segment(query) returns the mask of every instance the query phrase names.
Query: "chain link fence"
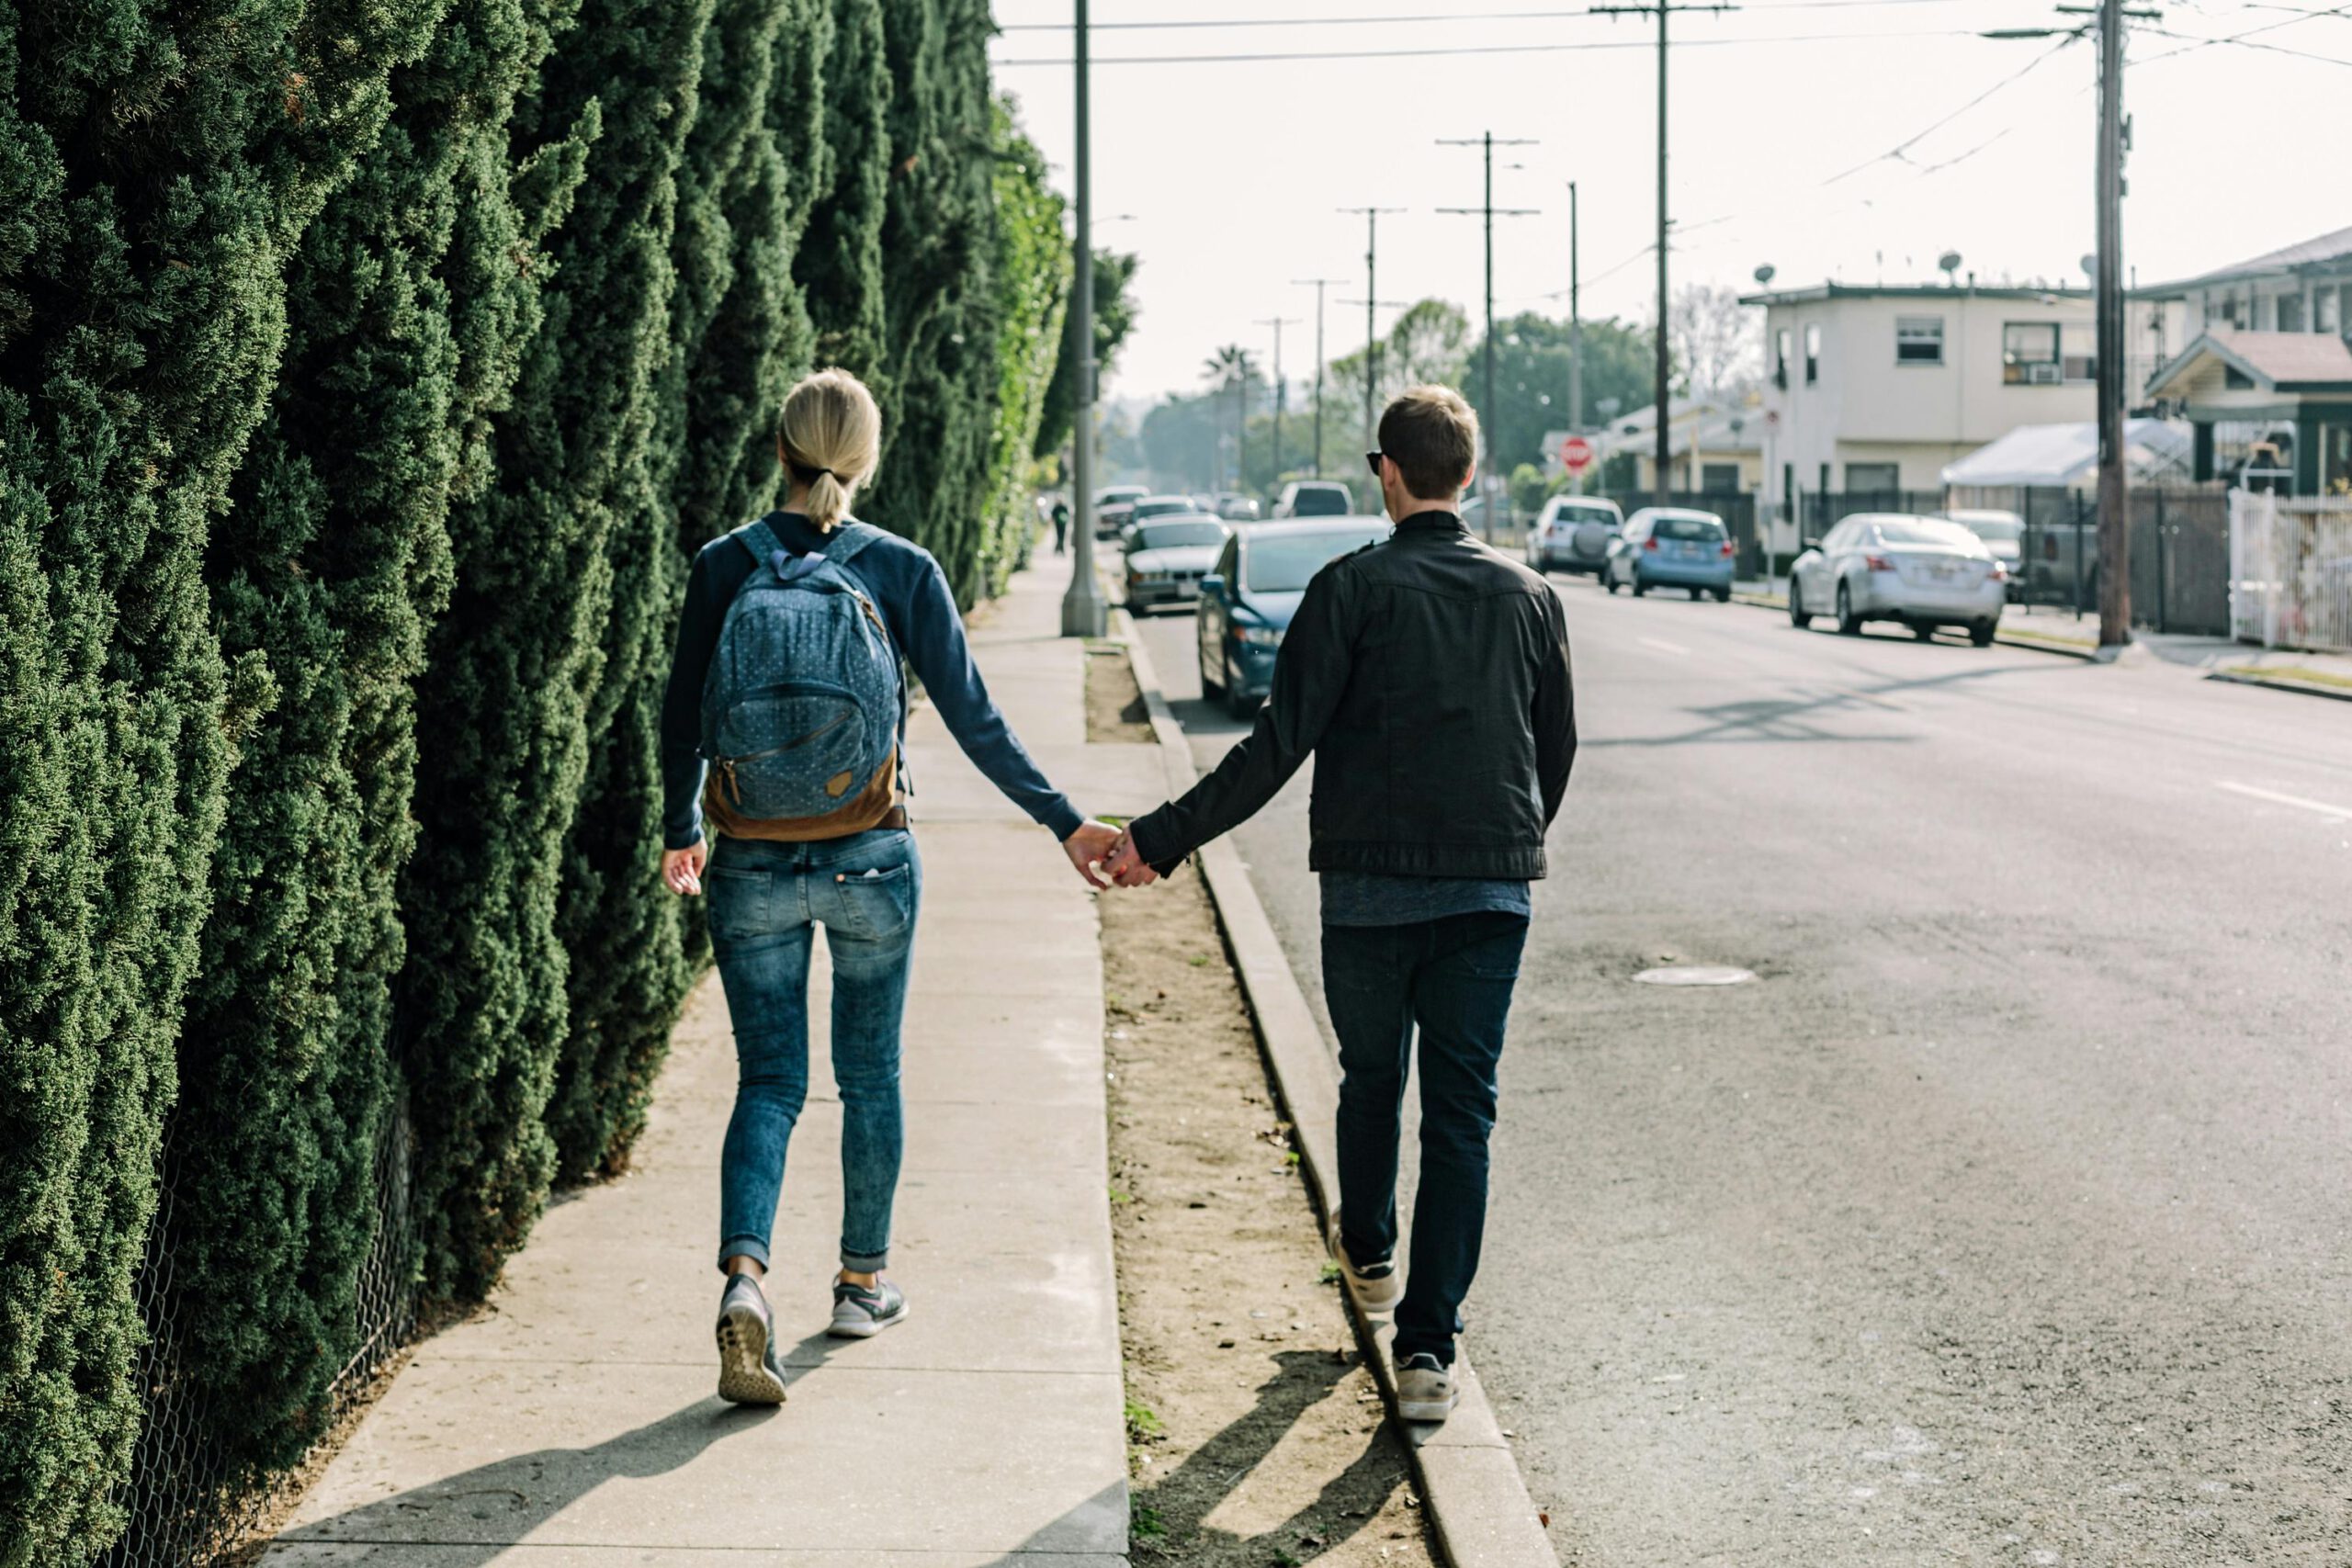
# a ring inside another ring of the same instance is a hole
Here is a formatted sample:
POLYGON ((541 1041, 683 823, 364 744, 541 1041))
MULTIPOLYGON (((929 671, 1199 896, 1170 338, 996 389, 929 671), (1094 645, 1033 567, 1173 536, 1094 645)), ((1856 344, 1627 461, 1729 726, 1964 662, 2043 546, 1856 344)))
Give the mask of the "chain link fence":
MULTIPOLYGON (((146 1258, 133 1287, 148 1338, 135 1368, 143 1410, 130 1474, 119 1499, 129 1517, 126 1531, 100 1560, 102 1568, 199 1568, 220 1562, 260 1524, 288 1483, 285 1475, 255 1477, 232 1465, 204 1437, 220 1425, 223 1413, 207 1407, 182 1372, 183 1330, 173 1284, 172 1212, 183 1200, 180 1176, 160 1191, 146 1258)), ((414 1326, 411 1266, 413 1133, 404 1095, 392 1104, 378 1150, 373 1187, 378 1225, 357 1283, 357 1348, 331 1384, 330 1400, 337 1418, 365 1389, 414 1326)), ((185 1168, 167 1158, 165 1171, 185 1168)))
POLYGON ((2239 640, 2273 647, 2352 652, 2352 499, 2331 497, 2290 500, 2272 494, 2241 490, 2230 493, 2233 633, 2239 640))

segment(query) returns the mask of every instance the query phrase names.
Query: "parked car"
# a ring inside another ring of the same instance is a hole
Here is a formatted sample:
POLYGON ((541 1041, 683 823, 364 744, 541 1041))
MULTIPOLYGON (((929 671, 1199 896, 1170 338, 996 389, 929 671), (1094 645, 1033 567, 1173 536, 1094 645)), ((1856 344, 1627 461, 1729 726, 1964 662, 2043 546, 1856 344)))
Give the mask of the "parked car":
POLYGON ((2008 574, 2007 594, 2013 601, 2022 595, 2026 578, 2023 547, 2026 526, 2023 519, 2013 511, 1984 509, 1954 509, 1937 514, 1963 525, 1982 540, 2008 574))
POLYGON ((1198 596, 1200 580, 1212 569, 1231 530, 1227 525, 1204 513, 1157 517, 1135 526, 1126 542, 1125 560, 1125 604, 1132 612, 1168 603, 1189 603, 1198 596))
POLYGON ((1857 636, 1869 620, 1894 620, 1906 625, 1924 640, 1943 626, 1964 626, 1978 647, 1990 646, 2007 601, 2008 571, 1978 536, 1962 525, 1944 519, 1889 513, 1863 513, 1848 517, 1800 555, 1793 566, 1787 604, 1792 624, 1803 630, 1816 615, 1835 613, 1839 632, 1857 636))
POLYGON ((1230 492, 1225 492, 1216 496, 1213 510, 1216 516, 1229 522, 1255 522, 1260 520, 1262 514, 1260 502, 1257 498, 1230 492))
POLYGON ((1355 509, 1351 490, 1343 481, 1307 479, 1290 481, 1284 486, 1271 514, 1275 519, 1315 517, 1340 517, 1354 515, 1355 509))
POLYGON ((1576 573, 1598 573, 1607 557, 1609 543, 1623 531, 1624 518, 1617 502, 1600 497, 1560 495, 1550 498, 1528 530, 1526 547, 1527 564, 1542 572, 1559 570, 1576 573))
POLYGON ((1156 518, 1203 514, 1193 497, 1174 494, 1154 494, 1139 499, 1131 505, 1126 520, 1119 527, 1118 536, 1124 549, 1126 542, 1144 522, 1156 518))
POLYGON ((1223 698, 1236 717, 1248 717, 1267 694, 1279 646, 1309 580, 1322 566, 1338 556, 1387 537, 1392 526, 1385 518, 1354 517, 1273 523, 1232 532, 1211 574, 1201 581, 1196 641, 1198 667, 1204 697, 1223 698))
POLYGON ((1104 488, 1097 491, 1094 499, 1095 513, 1095 533, 1098 537, 1114 537, 1129 520, 1134 504, 1150 493, 1147 487, 1138 485, 1118 485, 1104 488))
POLYGON ((1612 594, 1627 586, 1637 598, 1655 587, 1684 587, 1694 600, 1710 592, 1720 602, 1728 602, 1734 579, 1734 545, 1723 519, 1714 513, 1692 509, 1655 507, 1637 510, 1606 547, 1600 581, 1612 594))

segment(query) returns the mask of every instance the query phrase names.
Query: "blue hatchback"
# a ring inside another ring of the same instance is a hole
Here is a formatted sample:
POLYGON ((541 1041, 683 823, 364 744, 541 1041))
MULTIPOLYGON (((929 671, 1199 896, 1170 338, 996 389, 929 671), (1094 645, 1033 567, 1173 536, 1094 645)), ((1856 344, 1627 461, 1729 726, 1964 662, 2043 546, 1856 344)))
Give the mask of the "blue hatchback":
POLYGON ((1385 518, 1355 517, 1259 525, 1238 530, 1227 540, 1212 573, 1200 581, 1197 628, 1198 670, 1204 697, 1224 699, 1236 717, 1249 717, 1269 693, 1278 649, 1309 581, 1329 559, 1387 537, 1393 527, 1385 518))
POLYGON ((1620 536, 1610 543, 1600 574, 1602 585, 1612 593, 1628 585, 1637 598, 1655 586, 1686 588, 1693 600, 1709 592, 1719 601, 1728 601, 1734 580, 1734 546, 1723 520, 1713 513, 1681 508, 1643 508, 1628 519, 1620 536))

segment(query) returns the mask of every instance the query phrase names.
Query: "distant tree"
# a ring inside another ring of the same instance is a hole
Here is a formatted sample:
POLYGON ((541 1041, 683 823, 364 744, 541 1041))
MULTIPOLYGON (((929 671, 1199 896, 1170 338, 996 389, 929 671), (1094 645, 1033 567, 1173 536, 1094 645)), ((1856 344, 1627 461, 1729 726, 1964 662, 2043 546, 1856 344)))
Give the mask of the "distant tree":
POLYGON ((1417 385, 1435 383, 1459 387, 1466 372, 1465 355, 1471 341, 1470 323, 1465 310, 1452 302, 1431 299, 1420 300, 1404 311, 1387 334, 1383 378, 1396 390, 1417 385))
POLYGON ((1231 419, 1235 443, 1231 453, 1216 462, 1216 484, 1225 486, 1228 475, 1238 486, 1246 457, 1247 423, 1253 387, 1261 379, 1255 362, 1247 349, 1235 344, 1220 347, 1204 362, 1203 376, 1213 390, 1228 395, 1231 400, 1226 415, 1231 419))
MULTIPOLYGON (((1670 314, 1670 347, 1681 393, 1700 397, 1719 395, 1758 375, 1762 362, 1761 310, 1739 303, 1738 291, 1729 286, 1693 284, 1677 291, 1670 314)), ((1645 406, 1655 397, 1645 397, 1645 406)))
MULTIPOLYGON (((1497 323, 1497 412, 1485 409, 1484 375, 1471 374, 1462 390, 1480 413, 1483 432, 1505 473, 1523 463, 1544 463, 1544 434, 1568 427, 1572 333, 1566 321, 1530 312, 1497 323)), ((1650 334, 1610 317, 1583 322, 1583 404, 1587 427, 1605 423, 1598 411, 1600 400, 1614 396, 1625 409, 1648 405, 1652 373, 1650 334)), ((1483 343, 1471 345, 1464 358, 1475 367, 1481 360, 1483 343)))
POLYGON ((1217 484, 1224 423, 1220 413, 1220 395, 1213 391, 1203 395, 1170 395, 1147 413, 1137 433, 1143 464, 1157 480, 1176 483, 1187 491, 1212 489, 1217 484))

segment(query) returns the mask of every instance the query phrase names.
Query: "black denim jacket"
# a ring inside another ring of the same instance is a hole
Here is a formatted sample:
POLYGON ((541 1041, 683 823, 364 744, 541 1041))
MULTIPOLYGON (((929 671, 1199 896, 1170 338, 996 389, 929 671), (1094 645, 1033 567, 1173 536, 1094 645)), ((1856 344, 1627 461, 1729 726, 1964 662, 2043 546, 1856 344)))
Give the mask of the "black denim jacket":
POLYGON ((1283 638, 1268 700, 1252 731, 1183 797, 1136 819, 1129 829, 1140 854, 1164 875, 1201 845, 1241 823, 1272 797, 1312 751, 1317 758, 1310 818, 1312 869, 1455 877, 1537 878, 1545 874, 1544 837, 1562 801, 1576 748, 1569 654, 1561 602, 1543 577, 1474 539, 1453 513, 1427 512, 1408 518, 1388 540, 1334 560, 1314 577, 1283 638))

